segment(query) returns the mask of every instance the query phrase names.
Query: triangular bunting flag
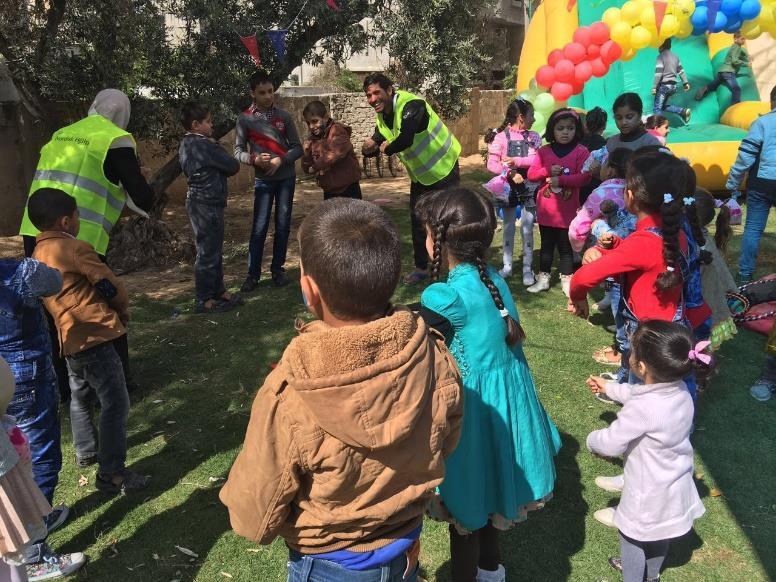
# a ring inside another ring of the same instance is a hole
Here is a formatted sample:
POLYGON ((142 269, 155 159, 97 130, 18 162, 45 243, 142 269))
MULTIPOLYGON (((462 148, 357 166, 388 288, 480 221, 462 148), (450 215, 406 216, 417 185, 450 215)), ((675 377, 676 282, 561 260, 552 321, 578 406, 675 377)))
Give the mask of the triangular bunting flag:
POLYGON ((575 6, 577 1, 578 0, 568 0, 567 5, 567 11, 571 12, 575 6))
POLYGON ((257 40, 256 34, 246 37, 240 36, 241 41, 252 57, 257 67, 261 67, 260 55, 257 40))
POLYGON ((341 11, 341 9, 338 5, 336 1, 337 0, 326 0, 327 6, 332 10, 337 12, 341 11))
POLYGON ((653 3, 654 13, 655 17, 656 29, 659 35, 666 11, 668 6, 667 0, 654 0, 653 3))
POLYGON ((268 37, 274 49, 279 62, 284 62, 286 57, 286 38, 289 30, 281 29, 279 30, 272 30, 266 31, 268 37))
POLYGON ((707 27, 709 31, 712 31, 716 20, 716 16, 719 10, 721 4, 721 0, 709 0, 707 7, 707 27))

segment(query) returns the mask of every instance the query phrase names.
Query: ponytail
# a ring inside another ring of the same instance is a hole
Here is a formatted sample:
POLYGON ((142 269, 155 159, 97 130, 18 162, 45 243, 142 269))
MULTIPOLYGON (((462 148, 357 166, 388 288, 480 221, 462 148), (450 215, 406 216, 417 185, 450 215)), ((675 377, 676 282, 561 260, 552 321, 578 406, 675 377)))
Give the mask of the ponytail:
POLYGON ((490 293, 496 306, 499 310, 507 326, 507 333, 506 340, 507 344, 511 346, 521 342, 525 339, 525 332, 519 323, 507 312, 501 295, 498 289, 488 274, 486 264, 482 257, 478 255, 475 259, 475 265, 478 270, 480 278, 490 293))
POLYGON ((502 123, 498 128, 493 128, 488 130, 485 135, 484 140, 485 144, 489 144, 493 142, 497 134, 501 133, 510 123, 509 119, 505 118, 502 123))
POLYGON ((663 255, 667 267, 666 271, 659 275, 656 284, 658 290, 665 291, 682 284, 683 278, 679 268, 679 257, 680 253, 679 240, 682 213, 681 202, 670 193, 664 193, 663 203, 659 206, 662 221, 663 255))
POLYGON ((433 255, 431 264, 430 277, 432 282, 435 282, 439 280, 440 269, 441 265, 442 245, 443 244, 447 227, 440 222, 433 225, 433 255))
POLYGON ((726 251, 729 240, 732 234, 732 229, 730 223, 730 208, 724 203, 719 210, 715 223, 715 243, 718 249, 723 253, 726 251))

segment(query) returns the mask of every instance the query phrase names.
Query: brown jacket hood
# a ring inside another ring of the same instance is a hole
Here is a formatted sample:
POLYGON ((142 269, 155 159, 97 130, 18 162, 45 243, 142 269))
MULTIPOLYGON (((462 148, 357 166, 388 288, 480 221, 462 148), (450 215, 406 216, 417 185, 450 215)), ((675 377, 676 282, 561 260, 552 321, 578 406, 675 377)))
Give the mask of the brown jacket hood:
POLYGON ((350 138, 352 131, 350 127, 336 121, 331 121, 321 136, 309 136, 301 162, 304 172, 315 174, 318 185, 327 193, 339 193, 360 180, 361 170, 350 138))
POLYGON ((427 355, 420 345, 427 339, 419 332, 415 317, 410 311, 400 310, 387 317, 360 326, 333 328, 320 321, 297 327, 301 334, 291 342, 283 356, 289 372, 288 381, 323 429, 349 445, 374 450, 400 442, 410 432, 422 410, 433 371, 422 365, 427 355))
POLYGON ((299 326, 299 335, 291 341, 276 369, 268 377, 255 398, 244 443, 219 496, 229 510, 232 527, 240 535, 267 545, 280 535, 289 546, 303 553, 318 553, 344 549, 366 551, 381 547, 418 528, 432 492, 444 477, 444 460, 457 445, 463 411, 462 390, 456 364, 440 337, 430 333, 421 319, 402 307, 386 317, 364 325, 334 328, 320 322, 299 326))

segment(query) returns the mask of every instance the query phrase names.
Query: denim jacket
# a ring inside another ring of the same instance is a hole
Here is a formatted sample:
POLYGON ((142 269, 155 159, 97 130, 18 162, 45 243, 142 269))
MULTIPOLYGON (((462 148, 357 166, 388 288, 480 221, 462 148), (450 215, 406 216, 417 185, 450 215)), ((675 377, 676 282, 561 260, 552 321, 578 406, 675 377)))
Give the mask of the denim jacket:
POLYGON ((55 294, 62 286, 62 277, 60 272, 30 258, 21 260, 9 259, 0 259, 0 355, 13 367, 14 363, 35 360, 51 354, 51 348, 47 324, 39 297, 55 294))
POLYGON ((739 190, 745 176, 748 172, 747 189, 763 193, 776 192, 776 108, 774 110, 760 117, 752 123, 748 132, 741 143, 736 161, 730 171, 726 185, 727 190, 739 190))

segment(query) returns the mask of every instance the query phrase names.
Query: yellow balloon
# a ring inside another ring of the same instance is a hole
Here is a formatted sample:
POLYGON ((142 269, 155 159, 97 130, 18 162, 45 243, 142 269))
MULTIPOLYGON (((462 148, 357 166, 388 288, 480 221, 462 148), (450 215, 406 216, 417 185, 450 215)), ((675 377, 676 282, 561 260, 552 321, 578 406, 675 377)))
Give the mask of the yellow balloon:
POLYGON ((695 10, 695 2, 692 0, 675 0, 674 7, 674 11, 677 15, 689 18, 695 10))
POLYGON ((649 46, 652 41, 652 35, 644 26, 635 26, 632 30, 630 38, 630 45, 637 50, 649 46))
POLYGON ((653 6, 649 6, 648 8, 643 9, 640 15, 640 21, 641 25, 647 28, 655 28, 656 24, 656 20, 653 6))
POLYGON ((620 60, 625 61, 629 61, 635 57, 636 52, 634 49, 630 48, 627 51, 623 52, 622 57, 621 55, 620 60))
POLYGON ((746 39, 753 40, 758 37, 762 34, 760 27, 754 23, 750 23, 754 26, 746 26, 742 27, 741 32, 746 39))
POLYGON ((692 33, 693 27, 691 23, 688 18, 688 20, 684 20, 680 22, 679 29, 675 36, 681 39, 689 37, 692 33))
POLYGON ((622 46, 625 51, 625 45, 630 46, 630 41, 632 30, 631 26, 627 22, 621 21, 610 28, 610 35, 611 39, 622 46))
POLYGON ((637 25, 640 19, 641 12, 639 4, 633 0, 628 0, 623 5, 621 9, 621 18, 630 25, 633 26, 637 25))
POLYGON ((660 30, 660 35, 667 38, 675 36, 679 32, 680 28, 680 24, 676 16, 667 13, 664 17, 660 30))
POLYGON ((608 25, 611 28, 616 24, 621 21, 621 14, 619 9, 615 7, 611 7, 604 12, 602 16, 602 21, 608 25))

